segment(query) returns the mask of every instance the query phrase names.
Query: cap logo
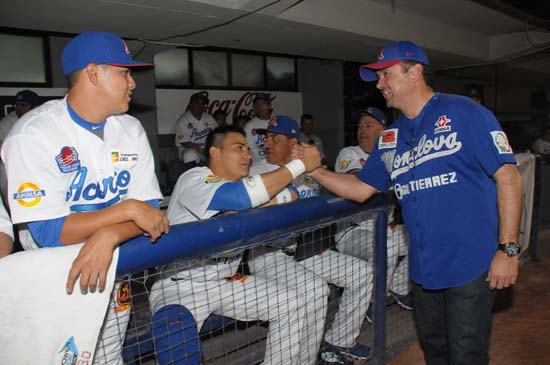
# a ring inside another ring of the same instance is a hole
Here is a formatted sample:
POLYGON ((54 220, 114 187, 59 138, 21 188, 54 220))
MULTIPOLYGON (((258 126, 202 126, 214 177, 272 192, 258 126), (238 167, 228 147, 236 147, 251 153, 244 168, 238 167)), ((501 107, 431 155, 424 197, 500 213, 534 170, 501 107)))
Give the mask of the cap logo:
POLYGON ((274 117, 270 120, 269 124, 273 126, 277 126, 278 125, 277 122, 276 118, 274 117))
POLYGON ((373 109, 374 108, 370 107, 368 109, 367 107, 367 112, 371 114, 373 113, 373 109))
POLYGON ((414 53, 409 51, 407 51, 406 53, 405 51, 405 56, 408 57, 414 57, 414 53))
POLYGON ((379 52, 378 56, 378 60, 383 60, 384 58, 383 49, 379 52))
POLYGON ((123 43, 125 52, 126 54, 130 54, 129 49, 125 41, 121 39, 123 43))

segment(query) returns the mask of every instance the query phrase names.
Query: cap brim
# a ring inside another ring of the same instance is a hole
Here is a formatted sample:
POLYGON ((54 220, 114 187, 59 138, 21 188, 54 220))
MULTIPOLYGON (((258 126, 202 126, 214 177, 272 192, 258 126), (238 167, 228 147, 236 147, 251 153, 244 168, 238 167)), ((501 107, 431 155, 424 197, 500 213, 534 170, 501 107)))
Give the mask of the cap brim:
POLYGON ((401 62, 401 60, 387 60, 389 61, 384 61, 365 65, 361 66, 359 71, 361 79, 365 81, 374 81, 379 80, 375 70, 379 70, 387 68, 392 66, 401 62))
POLYGON ((130 63, 105 63, 112 66, 131 68, 138 67, 153 67, 154 65, 154 64, 139 62, 134 62, 130 63))

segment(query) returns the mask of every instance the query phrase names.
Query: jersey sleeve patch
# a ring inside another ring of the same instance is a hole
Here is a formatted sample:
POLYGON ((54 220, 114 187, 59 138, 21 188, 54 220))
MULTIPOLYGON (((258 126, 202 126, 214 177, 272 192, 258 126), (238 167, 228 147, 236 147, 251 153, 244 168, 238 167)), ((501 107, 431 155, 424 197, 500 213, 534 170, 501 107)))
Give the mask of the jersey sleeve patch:
POLYGON ((382 131, 379 138, 378 145, 378 149, 381 149, 396 148, 397 144, 398 128, 393 128, 395 129, 389 129, 382 131))
POLYGON ((493 142, 496 147, 499 154, 512 154, 513 152, 506 135, 503 131, 491 131, 490 133, 492 137, 493 142))
POLYGON ((221 182, 223 179, 217 176, 213 175, 209 175, 205 177, 205 183, 208 184, 215 184, 221 182))
POLYGON ((350 165, 351 161, 352 160, 347 159, 340 161, 340 169, 342 170, 346 170, 349 165, 350 165))

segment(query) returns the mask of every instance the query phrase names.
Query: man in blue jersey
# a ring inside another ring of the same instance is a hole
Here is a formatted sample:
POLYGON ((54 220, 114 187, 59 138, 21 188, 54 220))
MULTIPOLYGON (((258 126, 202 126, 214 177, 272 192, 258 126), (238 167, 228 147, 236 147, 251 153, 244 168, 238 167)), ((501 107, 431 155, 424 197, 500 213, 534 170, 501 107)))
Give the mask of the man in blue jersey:
MULTIPOLYGON (((487 364, 494 290, 515 284, 518 272, 518 236, 521 207, 521 179, 511 147, 498 122, 490 111, 465 97, 434 92, 430 84, 429 61, 423 50, 412 42, 402 41, 389 45, 380 52, 376 63, 362 66, 361 77, 367 81, 376 81, 389 107, 399 108, 403 115, 389 128, 382 133, 374 150, 358 175, 333 173, 322 168, 309 174, 330 190, 344 197, 358 201, 365 201, 378 190, 387 191, 392 185, 402 206, 404 220, 410 235, 410 277, 413 282, 414 308, 418 334, 428 364, 487 364)), ((294 152, 297 157, 310 152, 297 147, 294 152)))

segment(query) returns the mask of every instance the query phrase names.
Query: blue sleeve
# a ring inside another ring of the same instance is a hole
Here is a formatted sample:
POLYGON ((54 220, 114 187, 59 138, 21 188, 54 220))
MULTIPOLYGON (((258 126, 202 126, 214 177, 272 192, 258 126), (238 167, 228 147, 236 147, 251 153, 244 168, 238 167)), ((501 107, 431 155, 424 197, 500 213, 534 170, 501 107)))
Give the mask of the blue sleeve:
POLYGON ((158 209, 160 209, 160 203, 158 199, 150 199, 152 200, 148 200, 144 201, 144 202, 149 204, 153 206, 158 209))
POLYGON ((391 186, 391 182, 390 177, 384 164, 382 160, 380 151, 376 145, 373 151, 368 158, 362 168, 357 175, 357 178, 363 182, 383 192, 387 192, 391 186))
POLYGON ((225 183, 217 189, 208 206, 208 210, 225 211, 238 211, 252 208, 252 204, 247 192, 242 181, 230 182, 225 183))
MULTIPOLYGON (((67 216, 48 220, 30 222, 28 226, 30 232, 37 245, 41 247, 58 247, 63 245, 60 241, 60 235, 67 216)), ((144 201, 157 208, 160 208, 160 202, 156 199, 144 201)))
POLYGON ((473 143, 469 142, 473 150, 474 156, 478 161, 489 177, 492 176, 503 164, 510 163, 515 164, 516 160, 506 135, 492 112, 485 108, 475 105, 476 110, 471 112, 467 115, 469 119, 465 126, 468 130, 466 133, 473 143))
POLYGON ((62 228, 67 216, 62 217, 48 220, 30 222, 28 226, 30 232, 37 245, 41 247, 58 247, 63 245, 60 241, 60 236, 62 228))

